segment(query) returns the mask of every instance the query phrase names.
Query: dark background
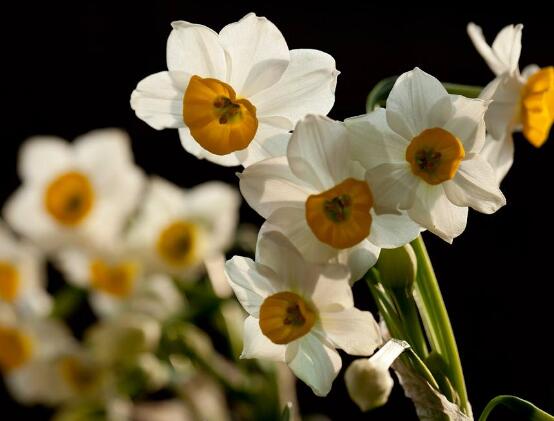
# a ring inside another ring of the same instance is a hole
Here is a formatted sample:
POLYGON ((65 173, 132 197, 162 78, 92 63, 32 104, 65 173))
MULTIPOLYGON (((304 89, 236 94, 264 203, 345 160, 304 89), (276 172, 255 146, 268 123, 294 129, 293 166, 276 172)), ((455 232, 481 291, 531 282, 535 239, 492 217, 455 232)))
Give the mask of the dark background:
MULTIPOLYGON (((2 11, 2 92, 0 99, 3 105, 0 165, 0 204, 17 187, 16 158, 19 144, 33 134, 53 134, 69 139, 92 129, 104 127, 122 127, 130 133, 137 163, 149 173, 161 175, 184 187, 218 178, 236 185, 235 169, 219 167, 189 155, 181 148, 176 130, 155 131, 137 118, 129 107, 129 96, 139 79, 165 68, 165 45, 171 21, 180 19, 203 24, 216 30, 252 11, 269 18, 280 28, 291 48, 315 48, 334 55, 340 72, 335 106, 330 115, 338 120, 363 113, 365 97, 374 84, 384 77, 401 73, 418 66, 442 80, 483 86, 494 77, 466 37, 465 25, 472 20, 481 25, 490 41, 506 23, 525 23, 521 67, 534 62, 542 66, 554 65, 550 12, 545 8, 534 7, 535 15, 526 14, 524 7, 496 9, 492 14, 470 5, 456 4, 464 10, 405 9, 401 6, 380 11, 371 6, 353 8, 341 2, 333 8, 320 6, 305 9, 278 4, 250 7, 233 1, 220 5, 209 1, 193 2, 181 0, 139 3, 76 2, 71 6, 25 3, 16 9, 2 11)), ((516 162, 502 185, 509 204, 492 216, 470 213, 467 229, 451 246, 430 236, 426 237, 459 345, 471 402, 477 416, 491 398, 499 394, 514 394, 531 401, 550 412, 554 412, 554 365, 551 347, 553 259, 550 239, 553 225, 552 198, 554 138, 538 151, 516 134, 516 162)), ((323 412, 335 419, 362 419, 362 415, 347 397, 341 375, 327 399, 316 398, 306 387, 299 385, 301 411, 305 413, 323 412)), ((374 420, 416 420, 410 401, 405 400, 397 386, 387 406, 364 416, 374 420)), ((16 409, 0 392, 0 420, 9 420, 16 409)), ((260 224, 261 220, 244 205, 242 219, 260 224)), ((363 307, 367 291, 363 285, 356 285, 355 292, 363 307)), ((42 409, 36 408, 20 413, 42 419, 45 415, 42 409)), ((501 412, 491 419, 509 419, 501 412)))

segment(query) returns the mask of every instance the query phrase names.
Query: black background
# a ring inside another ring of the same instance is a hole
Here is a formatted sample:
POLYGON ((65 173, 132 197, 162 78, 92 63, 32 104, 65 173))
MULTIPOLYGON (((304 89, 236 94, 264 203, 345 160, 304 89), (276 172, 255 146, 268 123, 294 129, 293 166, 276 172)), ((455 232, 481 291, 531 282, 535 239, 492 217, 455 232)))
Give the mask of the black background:
MULTIPOLYGON (((469 4, 457 4, 458 10, 405 9, 400 4, 385 11, 370 6, 354 7, 343 4, 305 8, 274 3, 249 7, 233 0, 222 5, 207 1, 193 3, 184 1, 116 3, 78 2, 71 5, 22 3, 18 10, 5 8, 2 13, 2 101, 0 172, 0 204, 17 187, 16 160, 19 144, 33 134, 53 134, 69 139, 92 129, 104 127, 122 127, 130 133, 137 163, 149 173, 161 175, 184 187, 217 178, 236 185, 235 170, 197 160, 181 148, 176 130, 155 131, 135 117, 128 104, 131 91, 144 76, 165 69, 165 45, 171 21, 181 19, 206 25, 216 30, 252 11, 269 18, 280 28, 291 48, 315 48, 334 55, 340 72, 335 106, 330 115, 338 120, 363 113, 365 97, 374 84, 384 77, 401 73, 418 66, 442 80, 482 86, 494 77, 466 37, 465 26, 469 20, 482 25, 489 40, 507 23, 525 23, 521 67, 534 62, 542 66, 554 65, 551 18, 546 1, 543 8, 534 8, 535 15, 528 14, 523 7, 502 7, 489 14, 469 4)), ((554 139, 538 151, 516 134, 516 162, 502 185, 509 204, 492 216, 470 212, 467 230, 451 245, 427 235, 427 240, 458 340, 471 402, 478 415, 487 401, 498 394, 516 394, 554 413, 554 365, 551 351, 553 262, 551 236, 554 214, 552 207, 554 139)), ((315 398, 306 387, 299 385, 301 410, 305 413, 323 412, 335 419, 362 419, 363 415, 348 399, 340 376, 327 399, 315 398)), ((369 414, 363 419, 384 420, 407 420, 416 419, 410 404, 397 386, 387 406, 369 414)), ((0 395, 0 420, 11 420, 17 408, 0 395)), ((262 222, 245 204, 242 211, 243 221, 262 222)), ((365 306, 367 290, 360 284, 354 289, 358 300, 365 306)), ((39 407, 19 413, 39 419, 46 417, 39 407)), ((500 411, 495 419, 509 419, 500 411)))

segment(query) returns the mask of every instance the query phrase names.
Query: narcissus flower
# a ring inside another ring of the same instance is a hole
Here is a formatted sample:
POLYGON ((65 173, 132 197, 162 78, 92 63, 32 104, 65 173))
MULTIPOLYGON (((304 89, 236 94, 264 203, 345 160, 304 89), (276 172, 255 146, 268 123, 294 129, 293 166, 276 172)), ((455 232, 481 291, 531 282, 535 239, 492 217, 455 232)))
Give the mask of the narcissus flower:
POLYGON ((439 81, 430 75, 417 68, 398 77, 387 101, 386 110, 380 108, 369 114, 344 121, 351 134, 354 154, 367 170, 366 178, 375 196, 381 199, 375 203, 376 212, 405 211, 415 222, 449 242, 464 231, 467 220, 468 206, 483 213, 492 213, 505 204, 505 199, 498 187, 493 169, 479 154, 485 142, 485 129, 484 116, 488 102, 478 99, 470 99, 456 95, 449 95, 439 81))
POLYGON ((222 253, 231 244, 237 224, 240 199, 237 191, 224 183, 216 182, 205 183, 187 191, 159 178, 153 178, 150 182, 141 209, 131 225, 128 235, 128 246, 147 264, 147 270, 157 273, 167 273, 182 277, 193 276, 201 269, 204 259, 222 253))
POLYGON ((5 303, 13 306, 18 313, 29 315, 44 316, 51 310, 52 300, 46 290, 43 262, 42 257, 37 249, 24 241, 17 241, 4 224, 0 220, 0 303, 5 303))
POLYGON ((480 27, 471 22, 466 29, 474 45, 496 76, 496 77, 483 91, 480 97, 493 100, 485 117, 487 128, 491 135, 488 141, 492 144, 485 149, 486 155, 496 171, 500 182, 513 163, 513 148, 512 132, 520 130, 530 143, 539 148, 548 138, 554 119, 554 66, 540 68, 535 65, 529 65, 520 74, 519 63, 523 25, 508 25, 499 32, 491 46, 487 44, 480 27))
POLYGON ((298 119, 309 113, 327 114, 333 105, 337 73, 334 59, 326 53, 307 49, 289 50, 283 35, 269 20, 251 13, 237 22, 229 24, 218 33, 204 26, 182 21, 172 22, 173 29, 167 41, 167 65, 169 70, 151 75, 140 82, 131 97, 131 105, 138 116, 155 129, 178 128, 183 147, 191 154, 227 166, 242 164, 246 166, 285 150, 288 137, 274 136, 290 131, 298 119))
POLYGON ((250 206, 267 219, 260 232, 275 230, 282 232, 309 261, 323 263, 330 261, 349 265, 352 275, 352 282, 357 281, 376 262, 381 247, 391 248, 398 247, 414 239, 420 233, 420 227, 404 215, 375 213, 374 209, 382 198, 380 194, 375 194, 365 181, 363 168, 351 159, 350 147, 347 130, 342 123, 331 120, 326 117, 309 115, 298 123, 288 146, 287 156, 268 159, 246 168, 240 177, 240 190, 250 206))
POLYGON ((269 232, 261 236, 256 253, 256 261, 237 256, 227 262, 226 273, 238 299, 249 315, 244 324, 244 347, 241 357, 267 359, 286 362, 295 374, 313 389, 315 395, 324 396, 329 393, 331 386, 341 367, 341 359, 335 348, 340 348, 351 355, 370 355, 381 342, 379 329, 371 313, 354 309, 352 293, 349 283, 350 274, 346 266, 333 264, 319 265, 306 262, 290 242, 281 233, 269 232))
POLYGON ((38 137, 28 140, 23 146, 19 156, 18 168, 23 184, 6 205, 4 212, 6 220, 16 231, 32 240, 43 249, 50 251, 64 245, 77 243, 91 245, 104 249, 109 248, 121 231, 137 201, 143 185, 143 175, 140 169, 134 165, 128 138, 125 133, 115 129, 95 130, 78 138, 72 145, 61 139, 53 137, 38 137))

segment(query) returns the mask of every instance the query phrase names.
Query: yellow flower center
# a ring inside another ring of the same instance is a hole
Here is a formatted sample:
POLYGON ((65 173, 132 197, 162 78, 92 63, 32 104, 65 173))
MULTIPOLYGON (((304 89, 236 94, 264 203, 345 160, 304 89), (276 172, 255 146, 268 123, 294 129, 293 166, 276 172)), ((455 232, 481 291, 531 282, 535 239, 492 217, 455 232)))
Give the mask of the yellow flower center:
POLYGON ((212 153, 219 155, 225 155, 246 148, 250 143, 256 134, 258 123, 256 116, 256 109, 247 99, 237 99, 236 94, 232 87, 227 84, 216 79, 192 76, 184 95, 183 104, 183 118, 193 138, 205 149, 212 153))
POLYGON ((521 115, 523 127, 523 133, 530 143, 539 148, 548 138, 551 127, 554 122, 554 66, 550 66, 542 69, 530 76, 522 91, 521 115))
POLYGON ((19 291, 20 285, 20 277, 18 269, 11 262, 5 261, 0 260, 0 299, 5 301, 12 302, 16 299, 19 291))
POLYGON ((85 393, 91 390, 96 384, 98 378, 96 374, 96 370, 94 367, 86 365, 75 356, 65 356, 58 361, 58 368, 62 378, 71 389, 73 391, 77 393, 85 393))
POLYGON ((423 180, 432 185, 437 185, 454 177, 462 160, 465 155, 465 150, 460 140, 451 133, 441 128, 432 128, 425 130, 412 139, 406 151, 406 160, 410 163, 413 174, 422 178, 423 180))
POLYGON ((180 220, 168 225, 161 233, 157 242, 157 252, 164 262, 175 267, 184 267, 193 263, 195 259, 195 247, 197 239, 197 227, 188 221, 180 220))
POLYGON ((130 295, 134 288, 138 270, 137 263, 130 261, 126 261, 113 265, 107 263, 101 260, 93 260, 90 265, 91 284, 93 288, 120 298, 124 298, 130 295))
POLYGON ((60 224, 72 227, 77 225, 82 222, 92 209, 94 201, 94 190, 87 176, 77 171, 72 171, 61 175, 51 182, 47 188, 44 198, 46 208, 50 215, 60 224))
POLYGON ((370 212, 373 202, 372 194, 366 182, 349 178, 330 189, 317 195, 308 196, 305 207, 307 223, 316 237, 321 241, 337 249, 350 248, 369 236, 372 219, 370 212))
POLYGON ((0 326, 0 370, 6 372, 18 368, 22 366, 31 359, 33 352, 33 343, 31 337, 24 332, 16 328, 5 326, 0 326))
POLYGON ((262 333, 272 341, 277 344, 286 344, 307 334, 311 329, 316 321, 317 315, 316 311, 297 294, 290 292, 280 292, 266 298, 260 308, 259 319, 259 323, 262 333))

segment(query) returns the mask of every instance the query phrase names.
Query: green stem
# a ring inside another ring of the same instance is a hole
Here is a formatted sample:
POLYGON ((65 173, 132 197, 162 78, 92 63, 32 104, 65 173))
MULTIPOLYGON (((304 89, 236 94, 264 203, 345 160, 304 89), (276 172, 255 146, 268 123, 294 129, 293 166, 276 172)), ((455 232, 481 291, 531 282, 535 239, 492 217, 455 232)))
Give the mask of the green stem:
POLYGON ((486 421, 489 415, 494 408, 499 405, 503 405, 508 408, 514 413, 526 420, 535 421, 554 421, 554 417, 527 401, 517 397, 508 395, 500 395, 491 400, 487 405, 479 418, 479 421, 486 421))
POLYGON ((417 310, 417 308, 411 293, 405 290, 398 290, 393 292, 398 306, 399 314, 402 314, 401 321, 404 325, 407 338, 405 339, 409 342, 413 349, 420 357, 425 358, 428 354, 427 344, 423 333, 417 310))
POLYGON ((443 85, 449 94, 453 94, 460 95, 470 98, 477 98, 480 94, 483 88, 478 86, 463 85, 459 84, 451 83, 443 83, 443 85))
POLYGON ((428 328, 432 333, 430 337, 432 347, 445 359, 448 365, 448 376, 459 396, 461 409, 468 414, 470 413, 469 404, 461 363, 453 331, 440 289, 428 254, 425 245, 421 236, 411 243, 418 260, 418 274, 416 282, 416 292, 420 295, 421 301, 420 312, 424 321, 429 324, 428 328))

